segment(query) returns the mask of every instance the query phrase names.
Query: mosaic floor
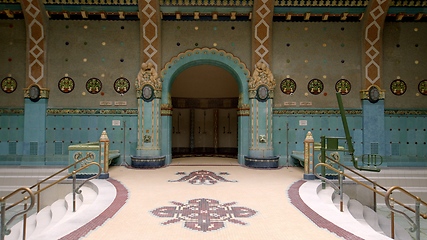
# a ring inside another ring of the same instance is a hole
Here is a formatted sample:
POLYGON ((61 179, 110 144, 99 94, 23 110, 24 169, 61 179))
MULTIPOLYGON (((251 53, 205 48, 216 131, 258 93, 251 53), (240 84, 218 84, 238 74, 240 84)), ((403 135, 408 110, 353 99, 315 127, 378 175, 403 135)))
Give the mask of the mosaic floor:
POLYGON ((302 168, 285 168, 273 170, 259 170, 242 167, 237 164, 230 166, 229 162, 237 159, 223 159, 214 164, 197 166, 183 162, 179 165, 157 169, 145 170, 122 167, 111 167, 110 172, 110 177, 118 181, 126 187, 129 197, 126 203, 115 215, 81 239, 174 239, 204 239, 208 240, 227 239, 276 239, 280 240, 293 239, 312 239, 321 240, 344 239, 325 229, 320 228, 291 204, 287 194, 289 186, 302 178, 302 168))
MULTIPOLYGON (((309 208, 301 199, 298 193, 302 181, 303 169, 294 167, 269 170, 248 168, 237 165, 230 165, 230 159, 219 160, 212 164, 203 164, 204 159, 181 160, 180 164, 157 169, 131 169, 124 167, 111 167, 110 172, 110 177, 124 186, 119 196, 127 196, 119 199, 116 204, 121 206, 114 206, 89 225, 75 232, 83 232, 81 239, 143 239, 186 240, 199 239, 210 240, 227 239, 231 240, 238 239, 256 240, 260 239, 279 240, 289 240, 312 239, 320 240, 347 239, 361 239, 361 238, 331 223, 309 208)), ((78 234, 64 239, 75 239, 78 234)))

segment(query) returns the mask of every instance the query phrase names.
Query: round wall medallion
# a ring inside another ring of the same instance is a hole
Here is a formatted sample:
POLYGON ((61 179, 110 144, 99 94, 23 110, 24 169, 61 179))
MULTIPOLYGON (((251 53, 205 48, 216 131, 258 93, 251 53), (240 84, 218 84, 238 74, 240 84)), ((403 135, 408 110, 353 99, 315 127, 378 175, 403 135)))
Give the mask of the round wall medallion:
POLYGON ((116 79, 114 83, 114 88, 117 93, 122 94, 126 93, 129 90, 130 86, 130 82, 125 78, 121 77, 117 79, 116 79))
POLYGON ((308 87, 308 90, 311 94, 316 95, 320 94, 323 91, 324 87, 323 82, 321 80, 317 79, 313 79, 311 80, 310 80, 307 87, 308 87))
POLYGON ((29 97, 31 101, 36 102, 40 99, 40 88, 36 85, 32 85, 29 89, 29 97))
POLYGON ((351 84, 348 80, 344 79, 341 79, 336 82, 335 87, 336 92, 340 92, 343 96, 344 95, 348 94, 351 90, 351 84))
POLYGON ((399 79, 395 79, 397 80, 392 81, 390 85, 390 89, 392 93, 399 96, 404 94, 406 92, 407 86, 405 82, 399 79))
POLYGON ((148 102, 152 100, 153 100, 154 96, 154 88, 153 90, 152 86, 148 85, 144 85, 142 89, 142 97, 144 101, 148 102))
POLYGON ((292 79, 290 78, 286 78, 281 82, 280 87, 281 91, 285 94, 287 94, 289 95, 294 93, 297 87, 297 85, 295 81, 292 79))
POLYGON ((17 87, 17 82, 14 78, 10 77, 7 77, 2 80, 1 85, 2 90, 6 93, 11 93, 15 91, 17 87))
POLYGON ((427 80, 422 80, 418 85, 418 90, 421 94, 426 95, 427 95, 427 80))
POLYGON ((375 86, 371 86, 368 91, 368 99, 371 103, 375 103, 379 101, 380 94, 379 89, 375 86))
POLYGON ((69 92, 73 91, 75 85, 73 79, 69 77, 64 77, 59 80, 58 85, 59 90, 64 93, 71 93, 69 92))
POLYGON ((256 98, 260 101, 266 101, 269 97, 268 88, 266 86, 262 85, 263 86, 259 86, 257 90, 256 98))
POLYGON ((89 93, 94 94, 96 94, 100 92, 102 88, 102 82, 97 78, 90 78, 86 83, 86 89, 89 93))

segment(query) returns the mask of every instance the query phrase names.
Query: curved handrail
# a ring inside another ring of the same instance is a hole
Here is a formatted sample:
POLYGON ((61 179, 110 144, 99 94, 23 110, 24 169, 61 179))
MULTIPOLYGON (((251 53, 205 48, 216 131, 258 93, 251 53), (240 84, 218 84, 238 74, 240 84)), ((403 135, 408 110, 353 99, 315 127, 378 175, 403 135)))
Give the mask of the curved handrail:
MULTIPOLYGON (((344 172, 342 172, 342 175, 351 180, 359 184, 384 197, 386 196, 386 193, 381 192, 379 191, 375 188, 371 187, 364 183, 347 174, 344 172)), ((358 175, 362 177, 371 183, 375 186, 377 186, 384 190, 384 192, 387 192, 388 190, 375 182, 364 176, 359 174, 356 172, 352 170, 347 167, 344 167, 349 170, 350 170, 358 175)), ((398 201, 394 200, 394 202, 411 211, 415 211, 413 209, 398 201)), ((341 170, 336 169, 334 170, 332 169, 333 167, 329 165, 331 170, 338 172, 341 170)), ((325 164, 323 163, 319 163, 313 168, 315 169, 322 164, 325 164)), ((340 165, 345 166, 339 163, 337 163, 340 165)))
MULTIPOLYGON (((411 198, 412 198, 417 202, 421 203, 427 206, 427 204, 425 201, 421 200, 421 198, 409 192, 405 189, 399 186, 393 186, 386 192, 385 197, 385 203, 388 208, 392 211, 398 213, 402 215, 410 222, 412 226, 410 230, 413 231, 420 227, 415 223, 414 222, 407 214, 402 211, 397 210, 393 208, 390 204, 390 196, 393 192, 395 190, 399 190, 411 198)), ((414 209, 407 207, 404 206, 405 208, 422 217, 427 220, 427 214, 419 213, 414 209)), ((393 203, 394 202, 396 200, 392 199, 393 203)))
POLYGON ((92 165, 96 165, 99 169, 98 173, 95 175, 86 179, 76 188, 73 190, 77 193, 80 194, 81 192, 80 188, 87 182, 96 178, 99 177, 102 171, 102 167, 96 162, 92 162, 90 163, 89 163, 83 167, 82 167, 78 170, 80 171, 91 166, 92 165))
MULTIPOLYGON (((63 172, 73 166, 75 167, 77 164, 90 158, 90 159, 94 159, 94 154, 92 153, 87 153, 85 157, 71 164, 66 167, 65 167, 59 171, 53 174, 39 182, 35 184, 28 188, 32 189, 37 186, 47 181, 63 172)), ((67 177, 69 177, 68 175, 67 177)))
MULTIPOLYGON (((383 186, 368 178, 361 174, 346 166, 338 161, 335 160, 331 158, 326 155, 325 154, 325 158, 326 158, 332 162, 346 169, 355 174, 359 177, 360 177, 369 182, 375 186, 379 187, 380 188, 385 191, 388 189, 383 186)), ((351 177, 346 175, 346 177, 352 178, 351 177)))
MULTIPOLYGON (((410 197, 414 199, 419 203, 421 203, 427 206, 426 202, 420 199, 420 197, 416 196, 409 192, 405 189, 399 186, 394 186, 390 188, 384 193, 379 191, 375 188, 371 187, 366 184, 339 170, 328 164, 324 163, 317 163, 314 168, 315 175, 321 179, 327 181, 335 190, 336 185, 331 181, 322 176, 318 175, 315 170, 320 166, 327 167, 327 168, 340 174, 340 177, 344 176, 350 179, 360 185, 384 197, 386 206, 393 212, 401 214, 409 221, 412 226, 410 230, 412 231, 419 230, 419 218, 416 224, 408 215, 401 211, 394 209, 390 204, 390 196, 394 190, 398 189, 410 197)), ((415 213, 417 218, 420 216, 427 220, 427 214, 420 213, 419 211, 412 208, 401 202, 392 199, 393 202, 398 204, 404 208, 415 213)), ((336 162, 332 159, 328 159, 333 162, 338 163, 338 165, 342 166, 358 175, 361 175, 344 166, 340 163, 336 162)), ((362 177, 375 185, 373 186, 379 186, 382 188, 380 185, 367 178, 363 176, 362 177)), ((419 232, 416 233, 419 235, 419 232)))
MULTIPOLYGON (((24 197, 23 201, 30 199, 30 206, 27 208, 19 212, 12 216, 9 220, 2 228, 4 227, 6 232, 5 231, 6 235, 8 231, 7 228, 7 226, 17 217, 26 213, 31 210, 31 209, 35 204, 35 195, 32 190, 27 187, 21 187, 19 188, 5 196, 0 198, 0 202, 5 202, 6 200, 14 195, 23 191, 28 193, 30 195, 25 197, 24 197)), ((5 211, 11 208, 10 206, 9 208, 5 208, 4 212, 5 211)), ((6 213, 2 212, 2 215, 6 213)))
MULTIPOLYGON (((1 235, 3 237, 3 233, 9 234, 11 230, 7 230, 7 225, 11 223, 15 218, 28 212, 34 207, 35 203, 35 196, 40 197, 40 193, 47 189, 72 176, 74 181, 77 173, 95 164, 98 168, 98 173, 91 177, 87 179, 76 188, 73 180, 73 194, 76 193, 80 194, 81 192, 80 188, 88 181, 93 179, 99 177, 102 171, 102 168, 99 163, 95 162, 90 162, 78 168, 73 170, 73 171, 42 188, 40 188, 41 183, 42 184, 66 170, 72 167, 76 167, 77 164, 88 159, 94 159, 94 154, 88 153, 85 157, 71 164, 66 167, 35 184, 30 187, 22 187, 17 189, 4 197, 0 197, 0 201, 3 205, 7 199, 14 195, 18 193, 24 194, 26 191, 31 196, 27 196, 20 200, 12 204, 8 208, 2 207, 2 218, 7 210, 8 210, 29 199, 30 197, 31 201, 30 206, 22 211, 14 215, 6 224, 1 226, 1 231, 3 231, 1 235), (36 187, 38 187, 37 191, 31 190, 36 187)), ((38 208, 40 201, 38 198, 38 208)), ((24 226, 26 220, 24 217, 24 226)))
MULTIPOLYGON (((325 182, 329 183, 329 184, 337 193, 340 190, 338 186, 336 186, 336 184, 329 179, 320 175, 315 171, 314 172, 314 175, 320 179, 325 181, 325 182)), ((338 173, 339 174, 343 174, 342 171, 339 170, 326 163, 319 163, 314 167, 314 171, 318 166, 323 166, 329 169, 338 173)))
MULTIPOLYGON (((74 170, 73 172, 66 175, 57 180, 50 184, 34 192, 34 195, 37 195, 45 190, 70 177, 74 175, 92 165, 97 165, 97 166, 102 172, 102 169, 100 165, 96 162, 92 162, 83 166, 78 169, 74 170)), ((45 182, 46 181, 41 181, 41 182, 33 186, 37 186, 39 185, 43 182, 45 182)), ((95 176, 94 174, 95 177, 99 176, 101 172, 98 172, 95 176)), ((70 166, 71 167, 73 164, 70 165, 70 166)), ((83 182, 86 183, 87 181, 83 182)), ((81 187, 80 185, 79 189, 81 187)))

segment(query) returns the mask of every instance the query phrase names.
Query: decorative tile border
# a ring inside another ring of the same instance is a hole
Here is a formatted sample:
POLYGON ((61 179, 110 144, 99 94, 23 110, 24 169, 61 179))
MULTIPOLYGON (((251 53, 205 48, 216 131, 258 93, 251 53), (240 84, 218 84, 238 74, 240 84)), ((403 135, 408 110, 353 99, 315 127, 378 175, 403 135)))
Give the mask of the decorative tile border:
POLYGON ((308 206, 304 203, 299 194, 299 187, 307 181, 300 180, 291 185, 288 191, 288 196, 292 204, 318 226, 318 227, 326 229, 332 232, 345 239, 359 240, 363 240, 363 239, 337 226, 324 218, 314 211, 308 206))
MULTIPOLYGON (((52 109, 47 109, 47 115, 137 115, 139 110, 135 109, 78 109, 50 108, 52 109)), ((0 108, 0 112, 1 114, 1 110, 0 108)))
MULTIPOLYGON (((310 110, 306 109, 273 109, 273 114, 280 115, 278 114, 295 115, 339 115, 340 113, 338 109, 336 110, 330 110, 314 109, 310 110)), ((346 110, 346 115, 360 115, 362 114, 362 110, 346 110)))
POLYGON ((1 109, 0 107, 0 115, 24 115, 25 110, 22 108, 11 108, 13 109, 5 108, 1 109))
POLYGON ((111 178, 107 180, 113 184, 117 192, 116 197, 110 206, 106 209, 98 216, 83 226, 79 228, 65 236, 60 239, 62 240, 75 239, 79 239, 85 236, 91 231, 104 224, 106 220, 112 218, 121 208, 126 202, 128 198, 128 190, 118 181, 111 178))

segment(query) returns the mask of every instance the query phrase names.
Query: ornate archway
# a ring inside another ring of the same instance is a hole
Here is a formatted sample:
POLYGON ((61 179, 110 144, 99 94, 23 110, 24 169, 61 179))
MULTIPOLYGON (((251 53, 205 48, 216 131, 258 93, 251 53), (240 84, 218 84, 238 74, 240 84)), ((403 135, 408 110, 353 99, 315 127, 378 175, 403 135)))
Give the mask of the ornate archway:
POLYGON ((249 136, 249 109, 248 80, 250 77, 250 72, 244 63, 237 57, 230 53, 213 48, 197 48, 179 54, 171 59, 160 72, 161 78, 163 82, 161 102, 161 121, 162 119, 161 136, 162 140, 161 151, 162 155, 166 156, 166 164, 171 163, 172 153, 172 106, 170 97, 170 93, 174 80, 181 72, 190 67, 206 64, 220 67, 228 71, 234 78, 238 84, 239 92, 238 117, 238 159, 240 164, 244 164, 244 156, 248 154, 249 136))

